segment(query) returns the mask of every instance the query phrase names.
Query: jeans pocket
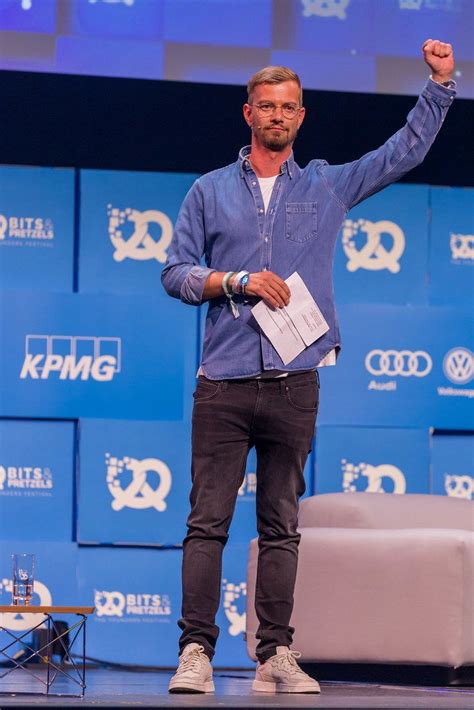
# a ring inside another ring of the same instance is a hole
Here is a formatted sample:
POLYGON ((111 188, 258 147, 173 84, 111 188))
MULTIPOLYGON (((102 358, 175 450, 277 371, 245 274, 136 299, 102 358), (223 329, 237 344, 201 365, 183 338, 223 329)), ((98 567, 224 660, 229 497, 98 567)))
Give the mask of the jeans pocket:
POLYGON ((288 202, 286 205, 286 239, 299 243, 303 243, 317 237, 317 202, 288 202))
POLYGON ((199 376, 197 386, 193 396, 196 403, 210 400, 214 398, 219 392, 222 385, 222 381, 215 381, 199 376))
POLYGON ((310 382, 293 386, 290 384, 285 387, 287 401, 296 411, 311 413, 316 413, 318 408, 319 396, 319 389, 316 382, 310 382))

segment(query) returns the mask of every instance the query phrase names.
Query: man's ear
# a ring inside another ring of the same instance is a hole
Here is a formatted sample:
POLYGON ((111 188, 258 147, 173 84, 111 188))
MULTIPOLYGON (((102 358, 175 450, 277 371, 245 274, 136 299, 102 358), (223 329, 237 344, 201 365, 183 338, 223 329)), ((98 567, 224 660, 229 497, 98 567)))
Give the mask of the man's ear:
POLYGON ((246 102, 243 106, 243 115, 245 120, 247 124, 251 127, 251 106, 247 103, 246 102))

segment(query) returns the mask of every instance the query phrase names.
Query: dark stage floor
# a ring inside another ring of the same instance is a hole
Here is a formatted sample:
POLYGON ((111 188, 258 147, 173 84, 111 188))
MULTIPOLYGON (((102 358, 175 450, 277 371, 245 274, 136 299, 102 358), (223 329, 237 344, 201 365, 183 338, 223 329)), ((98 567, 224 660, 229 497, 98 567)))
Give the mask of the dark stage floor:
MULTIPOLYGON (((87 671, 87 688, 84 698, 24 695, 0 695, 0 710, 7 707, 35 708, 48 706, 65 708, 72 707, 125 708, 155 707, 180 708, 342 708, 406 708, 436 710, 440 708, 455 708, 461 710, 474 710, 474 688, 445 688, 337 682, 322 682, 322 695, 291 696, 282 694, 271 695, 253 693, 250 687, 254 673, 241 671, 215 671, 216 691, 214 695, 169 695, 166 688, 171 672, 131 672, 93 668, 87 671)), ((0 690, 30 691, 38 686, 38 681, 30 681, 21 670, 0 681, 0 690)), ((78 688, 57 679, 56 692, 77 692, 78 688)))

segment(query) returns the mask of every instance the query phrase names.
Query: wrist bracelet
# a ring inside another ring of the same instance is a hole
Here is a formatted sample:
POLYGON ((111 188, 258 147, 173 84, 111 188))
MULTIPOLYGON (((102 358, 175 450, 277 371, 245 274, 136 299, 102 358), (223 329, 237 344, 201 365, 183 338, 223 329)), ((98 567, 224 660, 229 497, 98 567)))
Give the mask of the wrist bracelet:
POLYGON ((236 294, 238 294, 242 293, 241 288, 241 279, 249 272, 242 270, 237 273, 234 278, 231 287, 232 285, 232 292, 236 294))
POLYGON ((228 283, 231 277, 235 275, 235 272, 229 271, 224 276, 222 280, 222 287, 225 294, 228 298, 231 298, 231 291, 229 290, 228 283))

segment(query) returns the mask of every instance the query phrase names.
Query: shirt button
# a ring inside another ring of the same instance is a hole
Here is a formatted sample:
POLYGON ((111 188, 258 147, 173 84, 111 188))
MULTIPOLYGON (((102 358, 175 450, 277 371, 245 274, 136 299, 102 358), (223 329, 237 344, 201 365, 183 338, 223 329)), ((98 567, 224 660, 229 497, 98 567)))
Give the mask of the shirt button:
POLYGON ((267 267, 265 267, 264 266, 263 271, 267 271, 267 267))
POLYGON ((252 181, 252 186, 256 186, 256 182, 254 181, 252 181))
POLYGON ((267 235, 264 239, 265 243, 267 243, 269 241, 267 235))
POLYGON ((264 212, 263 208, 260 208, 259 211, 259 213, 263 213, 264 212))

